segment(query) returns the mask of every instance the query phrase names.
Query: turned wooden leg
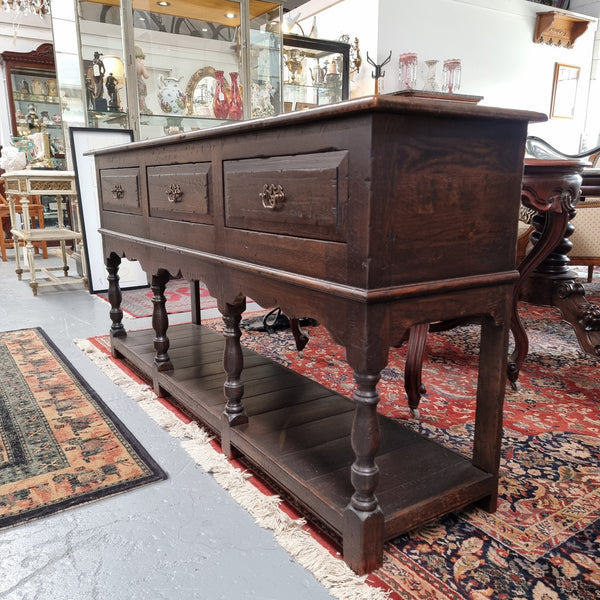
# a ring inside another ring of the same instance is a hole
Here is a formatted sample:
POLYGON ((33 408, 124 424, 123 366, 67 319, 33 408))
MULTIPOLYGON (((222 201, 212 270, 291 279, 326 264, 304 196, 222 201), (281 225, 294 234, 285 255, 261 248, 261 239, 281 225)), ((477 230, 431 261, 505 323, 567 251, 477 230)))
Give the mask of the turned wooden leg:
POLYGON ((408 402, 413 418, 418 419, 420 415, 418 408, 420 403, 421 395, 426 392, 422 382, 422 370, 429 327, 428 323, 415 325, 410 329, 405 370, 405 390, 407 394, 408 402))
POLYGON ((155 353, 154 362, 156 369, 160 372, 172 370, 173 366, 168 354, 168 350, 170 343, 166 333, 169 325, 166 307, 166 298, 164 294, 166 286, 170 278, 169 272, 163 269, 159 269, 156 275, 152 276, 151 288, 153 292, 152 304, 153 302, 152 326, 155 332, 154 343, 155 353))
POLYGON ((241 335, 240 323, 242 314, 246 307, 245 297, 241 302, 234 304, 226 304, 226 310, 223 314, 225 343, 224 354, 224 369, 226 373, 226 380, 223 387, 225 396, 227 400, 223 415, 224 425, 222 431, 221 444, 223 452, 230 458, 232 454, 229 431, 231 427, 249 422, 242 401, 244 386, 240 378, 243 368, 243 354, 240 341, 241 335))
POLYGON ((36 279, 36 272, 34 258, 34 247, 31 241, 27 240, 25 247, 27 258, 30 274, 30 280, 29 284, 32 290, 34 296, 37 296, 38 283, 36 279))
POLYGON ((365 574, 381 566, 383 558, 384 517, 374 493, 379 479, 379 470, 375 462, 375 456, 379 447, 380 436, 377 409, 379 397, 376 387, 381 376, 355 373, 356 389, 354 393, 355 412, 351 435, 351 443, 356 457, 351 469, 351 480, 354 490, 350 503, 344 512, 343 551, 344 560, 357 574, 365 574))
MULTIPOLYGON (((111 339, 115 337, 125 337, 127 334, 122 322, 123 316, 123 312, 121 308, 122 295, 119 283, 120 279, 118 273, 119 267, 121 263, 121 258, 115 253, 111 253, 106 261, 108 288, 108 299, 111 306, 110 312, 110 316, 112 323, 110 330, 111 339)), ((113 349, 113 356, 116 356, 113 349)))
POLYGON ((191 296, 191 317, 192 323, 199 325, 201 324, 201 312, 200 291, 199 280, 189 280, 191 296))

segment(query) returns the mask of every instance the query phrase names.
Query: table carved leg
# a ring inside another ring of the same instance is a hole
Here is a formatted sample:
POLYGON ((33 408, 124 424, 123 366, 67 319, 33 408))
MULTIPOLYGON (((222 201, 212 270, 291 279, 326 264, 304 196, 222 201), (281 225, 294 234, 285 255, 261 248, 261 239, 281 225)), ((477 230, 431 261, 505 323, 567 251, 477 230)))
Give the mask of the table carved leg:
POLYGON ((159 269, 156 275, 152 275, 151 288, 153 294, 152 303, 153 303, 152 326, 155 332, 154 343, 155 352, 154 363, 158 372, 173 370, 173 365, 168 354, 170 342, 167 336, 167 331, 169 323, 166 307, 166 298, 164 294, 167 284, 170 278, 169 272, 163 269, 159 269))
POLYGON ((115 253, 111 253, 106 261, 108 288, 108 299, 111 307, 110 312, 110 318, 112 322, 110 329, 110 333, 111 339, 115 337, 126 337, 127 333, 122 323, 123 316, 123 312, 121 308, 122 296, 121 289, 119 283, 120 279, 118 273, 121 262, 121 258, 115 253))
POLYGON ((420 403, 421 395, 425 393, 425 388, 422 382, 422 368, 429 329, 429 323, 423 323, 411 327, 409 334, 408 342, 407 357, 405 367, 405 390, 407 394, 409 407, 413 418, 418 419, 420 415, 418 408, 420 403))
POLYGON ((309 339, 309 335, 301 327, 299 318, 295 317, 290 317, 290 328, 295 341, 296 348, 299 353, 301 353, 308 343, 309 339))
POLYGON ((224 369, 226 373, 226 380, 223 387, 224 393, 227 400, 223 415, 224 425, 221 440, 222 449, 225 455, 231 457, 232 453, 229 432, 229 428, 248 422, 248 417, 245 411, 242 401, 244 386, 241 380, 241 375, 243 368, 243 354, 240 341, 241 337, 240 323, 242 314, 246 308, 246 301, 244 297, 240 302, 233 304, 226 304, 225 311, 221 310, 225 327, 223 334, 225 338, 224 359, 224 369))
POLYGON ((583 351, 600 357, 600 308, 586 300, 584 287, 575 281, 575 273, 569 270, 569 260, 567 255, 571 247, 568 238, 574 230, 574 224, 569 222, 576 216, 575 207, 579 199, 583 165, 569 161, 526 161, 523 186, 523 204, 538 211, 533 223, 535 230, 532 236, 533 249, 520 266, 521 277, 515 290, 515 301, 513 309, 513 333, 515 337, 515 350, 509 361, 509 379, 514 385, 528 349, 526 336, 516 310, 516 301, 520 300, 534 304, 552 306, 560 311, 564 320, 572 326, 583 351))

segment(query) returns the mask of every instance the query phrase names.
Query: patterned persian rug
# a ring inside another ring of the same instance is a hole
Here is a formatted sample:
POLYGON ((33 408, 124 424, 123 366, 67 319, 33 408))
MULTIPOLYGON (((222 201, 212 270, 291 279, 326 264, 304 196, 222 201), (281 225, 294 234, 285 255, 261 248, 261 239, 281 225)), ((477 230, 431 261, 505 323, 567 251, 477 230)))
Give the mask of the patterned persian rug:
POLYGON ((129 432, 68 364, 65 358, 40 328, 0 333, 0 527, 7 527, 165 478, 164 473, 129 432))
MULTIPOLYGON (((555 310, 522 304, 520 310, 530 341, 530 352, 522 368, 518 391, 507 385, 505 402, 503 448, 498 510, 493 515, 474 508, 450 514, 386 543, 384 566, 366 579, 373 592, 385 590, 393 600, 590 600, 600 598, 600 380, 597 375, 600 361, 580 351, 574 333, 555 310)), ((479 327, 467 326, 429 336, 423 374, 427 392, 420 404, 421 420, 411 420, 403 387, 405 347, 390 350, 389 362, 380 381, 380 412, 433 439, 469 456, 472 448, 479 339, 479 327)), ((266 333, 244 332, 241 343, 349 397, 355 385, 342 348, 333 343, 324 327, 308 328, 311 340, 300 357, 289 331, 266 333)), ((347 596, 331 591, 339 598, 373 598, 366 592, 347 596)), ((223 323, 216 318, 204 323, 220 331, 223 323)), ((107 343, 106 338, 94 341, 99 348, 107 343)))
MULTIPOLYGON (((145 287, 136 289, 122 290, 122 300, 121 307, 124 312, 131 317, 138 318, 151 316, 153 308, 152 300, 153 296, 153 291, 149 288, 145 287)), ((185 280, 177 279, 168 281, 165 292, 165 296, 167 300, 166 308, 168 313, 172 314, 190 311, 191 301, 190 284, 185 280)), ((200 295, 201 309, 209 309, 217 307, 215 299, 211 297, 207 289, 200 283, 200 295)), ((108 302, 108 296, 107 292, 103 292, 96 295, 100 298, 108 302)))

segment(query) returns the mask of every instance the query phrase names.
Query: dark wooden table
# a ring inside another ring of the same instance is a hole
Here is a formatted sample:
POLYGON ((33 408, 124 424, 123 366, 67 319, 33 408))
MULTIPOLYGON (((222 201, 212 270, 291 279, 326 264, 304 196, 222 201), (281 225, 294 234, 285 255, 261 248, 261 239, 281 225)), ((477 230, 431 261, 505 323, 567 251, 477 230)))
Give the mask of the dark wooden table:
POLYGON ((344 560, 359 574, 381 566, 384 541, 441 515, 475 502, 491 512, 496 507, 508 336, 514 283, 519 275, 514 265, 525 139, 529 120, 543 120, 543 115, 442 100, 379 96, 360 99, 317 109, 99 151, 95 154, 100 193, 101 229, 109 273, 113 353, 134 363, 154 384, 216 432, 226 454, 240 453, 342 544, 344 560), (481 317, 480 365, 473 453, 463 457, 377 413, 379 379, 390 349, 416 324, 469 316, 481 317), (286 315, 310 315, 326 326, 335 340, 343 345, 357 385, 351 401, 242 347, 239 325, 247 296, 266 307, 281 306, 286 315), (201 326, 198 304, 192 306, 193 323, 168 328, 164 289, 170 274, 205 283, 217 301, 226 327, 223 337, 201 326), (154 297, 153 330, 127 333, 122 323, 118 270, 121 256, 140 260, 145 271, 152 274, 154 297))

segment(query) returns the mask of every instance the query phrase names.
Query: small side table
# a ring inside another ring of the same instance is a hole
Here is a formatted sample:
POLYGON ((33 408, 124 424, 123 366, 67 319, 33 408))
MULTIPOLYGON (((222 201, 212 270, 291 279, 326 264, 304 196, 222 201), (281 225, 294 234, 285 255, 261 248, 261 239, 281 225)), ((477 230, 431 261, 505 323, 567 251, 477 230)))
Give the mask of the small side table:
MULTIPOLYGON (((44 286, 82 283, 87 286, 87 275, 80 223, 79 206, 74 173, 70 171, 32 170, 7 172, 3 174, 11 221, 11 231, 16 249, 20 242, 24 241, 30 275, 29 283, 35 296, 39 287, 44 286), (29 210, 30 197, 40 195, 56 195, 58 218, 58 227, 31 229, 31 222, 29 210), (63 263, 61 267, 35 268, 34 243, 43 241, 59 241, 63 263), (66 242, 77 242, 80 247, 79 255, 74 255, 81 260, 83 277, 68 277, 68 271, 66 242), (71 207, 71 228, 65 226, 63 216, 63 196, 67 197, 71 207), (22 213, 22 224, 17 218, 17 204, 19 200, 22 213), (64 277, 57 277, 52 271, 64 271, 64 277), (38 280, 35 273, 43 273, 46 279, 38 280)), ((23 271, 21 264, 20 253, 15 251, 17 276, 20 281, 23 271)))

